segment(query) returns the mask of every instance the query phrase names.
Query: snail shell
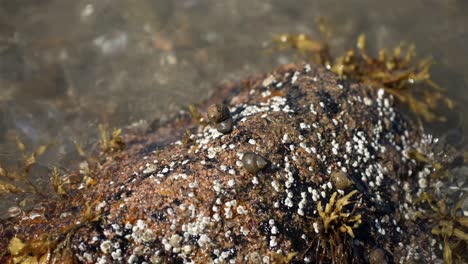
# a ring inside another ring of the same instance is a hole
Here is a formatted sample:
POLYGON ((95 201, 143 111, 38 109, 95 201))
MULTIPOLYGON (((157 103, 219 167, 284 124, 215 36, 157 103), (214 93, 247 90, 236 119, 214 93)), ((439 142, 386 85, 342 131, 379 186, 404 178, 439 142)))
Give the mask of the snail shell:
POLYGON ((231 132, 233 128, 233 121, 231 117, 229 117, 229 118, 220 122, 215 125, 216 128, 220 133, 227 134, 231 132))
POLYGON ((230 113, 228 107, 224 104, 214 104, 210 106, 207 111, 207 115, 209 120, 214 123, 218 123, 227 119, 230 118, 230 113))
POLYGON ((336 189, 343 190, 347 188, 353 184, 353 183, 347 176, 344 172, 339 170, 339 171, 332 172, 330 176, 332 182, 336 189))
POLYGON ((259 155, 253 152, 248 152, 243 155, 242 161, 243 165, 243 166, 249 173, 254 174, 255 174, 266 167, 268 163, 266 159, 259 155))

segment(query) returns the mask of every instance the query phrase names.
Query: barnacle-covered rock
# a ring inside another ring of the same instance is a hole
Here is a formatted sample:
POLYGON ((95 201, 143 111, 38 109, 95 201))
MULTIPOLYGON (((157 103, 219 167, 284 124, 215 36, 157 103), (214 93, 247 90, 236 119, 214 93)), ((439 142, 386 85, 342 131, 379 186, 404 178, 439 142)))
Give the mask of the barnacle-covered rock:
POLYGON ((224 101, 229 109, 234 126, 229 134, 220 133, 215 124, 202 125, 183 117, 146 135, 124 135, 126 149, 116 154, 117 158, 106 161, 95 174, 95 185, 80 189, 75 186, 67 201, 44 201, 46 211, 40 219, 24 213, 16 219, 0 225, 0 251, 2 260, 35 258, 49 255, 63 262, 73 259, 85 263, 140 262, 171 263, 256 263, 309 262, 362 263, 370 260, 363 252, 375 252, 374 248, 384 248, 391 253, 391 262, 419 261, 430 262, 440 245, 433 242, 429 230, 423 225, 412 224, 413 199, 426 187, 431 168, 412 159, 407 153, 415 149, 429 155, 432 139, 404 117, 394 106, 393 97, 382 90, 343 80, 324 68, 312 65, 286 65, 268 74, 248 78, 237 84, 220 89, 203 107, 224 101), (259 177, 244 169, 242 157, 252 152, 268 156, 268 169, 259 177), (339 171, 351 182, 340 187, 332 181, 332 174, 339 171), (26 245, 19 251, 7 251, 11 240, 26 245), (179 140, 187 129, 191 131, 190 142, 184 144, 179 140), (345 195, 341 188, 352 189, 345 195))

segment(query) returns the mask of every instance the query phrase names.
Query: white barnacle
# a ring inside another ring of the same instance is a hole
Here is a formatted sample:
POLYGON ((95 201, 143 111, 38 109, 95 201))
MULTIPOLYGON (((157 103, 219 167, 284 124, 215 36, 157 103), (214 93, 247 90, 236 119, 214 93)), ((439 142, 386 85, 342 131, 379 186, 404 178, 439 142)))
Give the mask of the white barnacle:
POLYGON ((101 251, 105 254, 108 254, 109 253, 112 246, 112 245, 111 241, 107 240, 103 241, 100 245, 100 247, 101 251))

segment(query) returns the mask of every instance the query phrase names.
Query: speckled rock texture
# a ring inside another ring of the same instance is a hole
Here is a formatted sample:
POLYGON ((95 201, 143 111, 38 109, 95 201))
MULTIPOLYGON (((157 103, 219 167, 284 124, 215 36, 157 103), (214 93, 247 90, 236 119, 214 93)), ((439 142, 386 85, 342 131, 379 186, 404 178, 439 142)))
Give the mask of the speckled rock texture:
POLYGON ((125 135, 127 149, 105 162, 95 179, 97 184, 79 190, 66 202, 44 202, 42 213, 32 218, 27 212, 1 228, 3 238, 0 247, 6 249, 10 237, 16 236, 25 242, 42 236, 57 237, 72 250, 68 252, 80 263, 243 263, 323 262, 368 263, 370 256, 380 255, 383 263, 398 263, 415 260, 426 263, 434 258, 433 254, 430 233, 411 219, 412 197, 426 188, 431 168, 423 166, 410 158, 407 152, 414 149, 429 154, 432 140, 395 108, 393 98, 385 91, 342 80, 322 67, 311 65, 286 65, 268 74, 251 77, 236 84, 219 89, 210 101, 200 107, 204 112, 211 103, 224 103, 229 107, 234 129, 228 134, 220 134, 213 124, 200 125, 184 115, 146 135, 125 135), (362 223, 350 228, 352 232, 341 231, 339 223, 326 229, 318 208, 319 201, 324 208, 336 191, 338 199, 354 190, 358 190, 343 209, 341 218, 360 215, 362 223), (242 156, 251 151, 267 160, 267 166, 254 175, 243 167, 242 156), (331 175, 346 176, 349 182, 336 187, 331 175), (190 140, 181 141, 186 128, 191 132, 190 140))

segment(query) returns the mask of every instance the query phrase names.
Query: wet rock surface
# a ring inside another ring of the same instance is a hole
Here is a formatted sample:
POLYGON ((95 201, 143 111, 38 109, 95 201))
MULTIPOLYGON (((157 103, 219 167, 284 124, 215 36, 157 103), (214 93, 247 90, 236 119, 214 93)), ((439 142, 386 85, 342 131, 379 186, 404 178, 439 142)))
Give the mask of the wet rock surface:
POLYGON ((205 111, 211 103, 223 103, 228 106, 233 125, 231 133, 221 134, 213 123, 203 126, 183 116, 147 135, 125 135, 127 149, 106 161, 95 178, 97 184, 76 190, 67 202, 44 202, 42 213, 25 213, 3 224, 0 230, 0 249, 7 249, 9 241, 15 236, 24 242, 45 239, 60 241, 55 244, 70 249, 61 255, 87 263, 111 263, 116 262, 139 263, 278 263, 290 261, 309 262, 374 263, 376 256, 385 256, 390 263, 417 260, 426 262, 434 259, 440 243, 431 240, 428 228, 410 220, 413 206, 412 196, 422 192, 427 186, 432 169, 411 159, 407 152, 414 150, 430 155, 432 140, 395 108, 392 96, 380 90, 339 79, 326 69, 312 65, 286 65, 269 74, 252 77, 221 89, 202 107, 205 111), (243 159, 245 153, 262 157, 267 165, 257 171, 244 168, 243 159), (190 139, 183 144, 181 139, 187 128, 191 134, 190 139))

